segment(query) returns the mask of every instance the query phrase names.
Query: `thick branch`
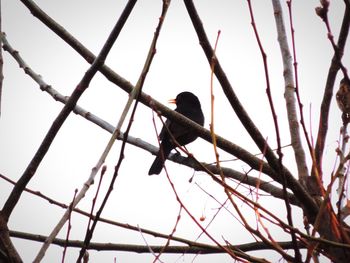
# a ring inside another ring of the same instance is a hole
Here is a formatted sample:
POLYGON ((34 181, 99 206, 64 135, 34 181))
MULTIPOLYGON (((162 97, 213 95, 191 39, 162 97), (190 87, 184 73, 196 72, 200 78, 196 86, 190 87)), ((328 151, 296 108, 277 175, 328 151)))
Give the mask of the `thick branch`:
POLYGON ((10 238, 8 226, 7 228, 7 222, 5 221, 3 216, 1 216, 1 210, 0 213, 0 262, 22 263, 22 260, 19 255, 12 243, 10 238))
MULTIPOLYGON (((150 248, 156 253, 163 252, 161 253, 190 254, 203 254, 224 253, 224 251, 218 247, 209 245, 193 246, 168 246, 165 248, 162 246, 149 246, 124 244, 102 243, 97 243, 91 242, 88 247, 89 250, 106 251, 124 251, 140 253, 149 253, 150 248)), ((255 242, 231 246, 226 247, 230 249, 236 253, 241 251, 246 252, 252 251, 267 250, 271 248, 267 246, 262 242, 255 242)), ((10 231, 10 236, 12 237, 41 242, 45 242, 46 236, 39 235, 27 233, 16 231, 10 231)), ((60 239, 56 238, 52 243, 62 247, 66 246, 69 247, 73 247, 80 248, 84 245, 82 241, 77 241, 69 240, 67 243, 65 239, 60 239)), ((292 242, 279 242, 278 244, 285 250, 292 248, 292 242)), ((306 248, 300 243, 298 243, 301 248, 306 248)))
POLYGON ((285 82, 285 92, 284 94, 286 102, 287 115, 289 124, 289 128, 291 137, 291 143, 294 151, 296 163, 298 170, 299 179, 308 176, 308 170, 306 162, 305 152, 302 146, 300 135, 299 123, 296 110, 295 87, 293 72, 292 57, 290 51, 286 34, 286 31, 282 14, 282 8, 279 0, 272 0, 275 18, 278 37, 278 41, 280 46, 283 63, 283 74, 285 82))

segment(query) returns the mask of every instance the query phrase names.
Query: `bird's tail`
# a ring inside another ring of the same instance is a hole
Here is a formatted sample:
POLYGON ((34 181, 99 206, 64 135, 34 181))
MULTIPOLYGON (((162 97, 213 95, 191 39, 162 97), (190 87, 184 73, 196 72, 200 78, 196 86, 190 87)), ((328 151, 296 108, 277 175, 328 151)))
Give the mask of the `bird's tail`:
POLYGON ((163 168, 163 167, 165 160, 168 156, 171 151, 172 147, 165 146, 164 148, 163 146, 161 151, 160 149, 154 161, 151 166, 150 171, 149 169, 148 175, 159 174, 163 168))
POLYGON ((163 167, 164 162, 162 156, 161 156, 158 154, 153 163, 148 173, 149 175, 158 174, 160 173, 163 167))

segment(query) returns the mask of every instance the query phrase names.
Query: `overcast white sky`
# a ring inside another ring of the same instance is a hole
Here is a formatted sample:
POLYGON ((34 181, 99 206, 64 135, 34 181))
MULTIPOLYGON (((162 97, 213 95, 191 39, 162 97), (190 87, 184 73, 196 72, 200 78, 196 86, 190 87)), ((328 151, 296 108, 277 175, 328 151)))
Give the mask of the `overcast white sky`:
MULTIPOLYGON (((195 2, 209 38, 213 44, 219 29, 221 32, 217 55, 233 87, 252 118, 271 144, 275 148, 273 124, 265 91, 266 86, 262 61, 250 22, 247 1, 219 1, 200 0, 195 2)), ((18 180, 36 151, 54 119, 62 108, 61 104, 39 89, 38 85, 28 77, 8 53, 4 52, 4 81, 0 125, 0 173, 14 180, 18 180)), ((163 103, 185 89, 196 94, 200 99, 206 119, 205 127, 209 128, 210 104, 210 70, 184 5, 182 1, 172 1, 157 47, 157 53, 142 90, 163 103)), ((102 216, 116 221, 137 225, 164 233, 171 233, 180 209, 163 171, 159 176, 148 177, 147 172, 154 158, 150 153, 132 146, 127 146, 125 157, 112 195, 102 216)), ((40 74, 45 81, 64 95, 69 95, 78 83, 89 66, 78 54, 33 16, 20 1, 2 1, 3 30, 11 44, 36 73, 40 74)), ((107 144, 110 134, 79 116, 72 114, 63 126, 28 187, 41 192, 61 202, 68 203, 72 200, 75 188, 80 189, 107 144)), ((293 1, 293 8, 299 71, 299 83, 305 111, 305 117, 315 137, 317 132, 319 108, 333 51, 327 38, 325 26, 313 9, 320 3, 315 1, 293 1)), ((98 53, 125 5, 126 1, 42 0, 36 2, 39 6, 94 53, 98 53)), ((136 5, 126 25, 105 62, 116 72, 135 85, 139 76, 160 14, 162 1, 140 1, 136 5)), ((268 58, 271 84, 284 144, 289 144, 289 139, 283 95, 283 71, 275 27, 271 1, 252 1, 257 26, 268 58)), ((167 162, 174 183, 185 204, 198 220, 204 214, 209 223, 219 205, 196 185, 197 183, 222 202, 226 195, 205 175, 198 172, 192 184, 188 180, 193 174, 193 170, 167 162)), ((14 230, 47 235, 65 211, 25 192, 10 219, 9 227, 14 230)), ((103 119, 115 125, 127 98, 126 93, 106 80, 101 74, 97 74, 78 104, 103 119)), ((253 153, 259 153, 226 101, 219 85, 215 82, 216 132, 253 153)), ((222 211, 209 229, 219 241, 223 238, 234 244, 254 241, 245 231, 229 214, 222 211)), ((115 228, 99 223, 92 241, 100 242, 145 244, 140 233, 115 228)), ((330 118, 329 136, 326 145, 325 175, 330 172, 335 159, 334 151, 336 147, 341 123, 340 112, 333 100, 330 118)), ((150 109, 140 105, 130 134, 157 145, 150 109)), ((154 256, 117 252, 91 252, 91 262, 131 262, 151 262, 154 256)), ((163 262, 232 262, 228 256, 162 255, 163 262)), ((187 148, 202 161, 211 162, 215 159, 211 145, 199 138, 187 148)), ((40 244, 16 239, 12 240, 25 262, 30 262, 40 248, 40 244)), ((202 232, 184 213, 175 235, 194 239, 202 232)), ((343 11, 343 1, 331 1, 330 19, 333 32, 337 40, 343 11)), ((119 153, 121 143, 117 141, 106 162, 108 169, 104 183, 104 191, 113 172, 119 153)), ((86 218, 73 215, 71 239, 83 239, 86 226, 86 218)), ((57 262, 61 260, 62 249, 52 245, 43 262, 57 262)), ((13 187, 1 179, 0 184, 1 207, 13 187)), ((95 184, 79 207, 89 211, 96 185, 95 184)), ((280 203, 266 197, 260 201, 274 211, 278 211, 280 203)), ((292 172, 296 171, 290 150, 285 151, 285 163, 292 172)), ((226 165, 244 172, 250 167, 238 162, 231 162, 226 165)), ((69 249, 66 263, 76 260, 78 250, 69 249)), ((145 236, 149 244, 165 244, 165 240, 145 236)), ((347 67, 350 54, 346 48, 343 61, 347 67)), ((220 158, 233 159, 231 155, 221 152, 220 158)), ((274 262, 279 256, 264 255, 274 262)), ((62 229, 58 237, 65 237, 66 229, 62 229)), ((300 217, 300 209, 295 208, 295 216, 300 217)), ((203 237, 198 241, 207 242, 207 238, 203 237)), ((282 234, 277 233, 276 238, 283 238, 282 234)), ((286 3, 282 1, 283 8, 286 12, 286 3)))

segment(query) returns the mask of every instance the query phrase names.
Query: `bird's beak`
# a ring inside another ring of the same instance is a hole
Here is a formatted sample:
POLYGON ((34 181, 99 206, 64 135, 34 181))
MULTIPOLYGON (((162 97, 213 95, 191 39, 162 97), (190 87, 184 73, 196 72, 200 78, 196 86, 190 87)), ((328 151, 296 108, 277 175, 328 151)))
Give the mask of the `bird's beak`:
POLYGON ((176 99, 171 99, 167 101, 169 102, 168 103, 176 104, 176 99))

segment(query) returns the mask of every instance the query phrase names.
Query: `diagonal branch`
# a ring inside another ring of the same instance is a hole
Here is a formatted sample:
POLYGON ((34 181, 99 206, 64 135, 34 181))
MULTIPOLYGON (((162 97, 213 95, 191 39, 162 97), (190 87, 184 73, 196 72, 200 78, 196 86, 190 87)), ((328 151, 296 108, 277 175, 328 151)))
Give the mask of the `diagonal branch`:
POLYGON ((37 151, 21 177, 12 191, 5 203, 2 210, 2 214, 7 222, 25 187, 34 175, 43 158, 49 149, 50 146, 62 125, 74 108, 77 102, 83 93, 89 86, 90 82, 97 72, 100 66, 103 65, 106 58, 121 30, 133 6, 129 5, 129 9, 126 9, 116 24, 101 51, 74 90, 69 99, 59 114, 54 121, 37 151))

